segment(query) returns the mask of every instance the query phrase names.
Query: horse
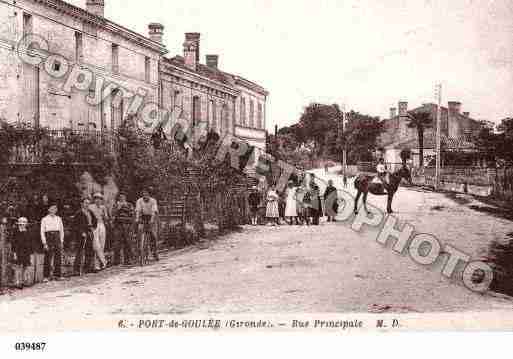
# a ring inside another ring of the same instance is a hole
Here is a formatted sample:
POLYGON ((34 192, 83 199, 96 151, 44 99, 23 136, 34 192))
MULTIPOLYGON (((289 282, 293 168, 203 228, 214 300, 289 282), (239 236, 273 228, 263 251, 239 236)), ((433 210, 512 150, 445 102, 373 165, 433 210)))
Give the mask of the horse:
POLYGON ((411 172, 404 164, 400 169, 388 175, 389 179, 387 184, 379 183, 373 183, 374 175, 359 174, 355 180, 354 185, 357 190, 354 209, 354 213, 358 215, 358 202, 361 195, 363 194, 363 202, 365 211, 369 213, 366 205, 367 197, 369 192, 375 195, 387 195, 387 213, 393 213, 392 207, 392 201, 402 179, 406 179, 410 183, 412 182, 411 177, 411 172))

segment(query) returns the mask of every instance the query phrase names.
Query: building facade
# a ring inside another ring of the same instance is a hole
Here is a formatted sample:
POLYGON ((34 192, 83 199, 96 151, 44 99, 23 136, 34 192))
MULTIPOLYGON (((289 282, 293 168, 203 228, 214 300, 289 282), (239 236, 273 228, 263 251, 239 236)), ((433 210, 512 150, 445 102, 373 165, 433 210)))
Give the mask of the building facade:
POLYGON ((261 149, 265 148, 266 107, 267 91, 260 86, 237 75, 224 72, 218 68, 219 55, 207 55, 205 64, 200 63, 200 33, 186 33, 182 55, 168 57, 163 40, 164 27, 156 22, 148 25, 148 35, 141 35, 105 18, 105 0, 85 0, 85 8, 77 7, 61 0, 0 0, 0 118, 10 122, 27 123, 52 129, 115 130, 131 111, 140 114, 145 111, 145 103, 175 113, 194 126, 204 124, 222 135, 230 133, 261 149), (40 57, 39 47, 48 47, 40 62, 29 60, 40 57), (32 41, 32 33, 38 41, 32 41), (43 41, 47 46, 40 46, 43 41))
POLYGON ((56 129, 115 129, 126 115, 130 105, 132 94, 145 93, 145 101, 156 101, 159 93, 159 79, 158 66, 160 59, 166 52, 165 47, 159 43, 125 28, 104 18, 104 1, 87 0, 85 10, 60 0, 17 0, 0 3, 0 16, 4 27, 0 41, 0 63, 2 78, 0 89, 0 116, 10 122, 15 121, 56 129), (22 56, 30 56, 30 49, 19 45, 32 34, 39 41, 46 42, 50 56, 36 64, 27 63, 22 56), (86 89, 65 85, 79 69, 92 74, 86 89))
MULTIPOLYGON (((410 149, 412 152, 414 165, 418 165, 419 161, 419 150, 417 129, 408 127, 409 121, 407 115, 410 113, 429 113, 431 118, 431 125, 426 126, 424 130, 424 163, 427 164, 432 160, 435 153, 436 123, 438 105, 428 103, 408 111, 408 102, 404 101, 400 101, 397 107, 390 108, 390 118, 383 121, 383 131, 378 140, 379 146, 385 150, 384 153, 385 161, 392 164, 401 162, 399 154, 402 149, 410 149)), ((447 107, 441 106, 440 130, 442 142, 444 149, 458 151, 475 151, 475 147, 471 142, 474 136, 478 134, 483 127, 483 123, 471 118, 469 112, 461 112, 461 103, 456 101, 449 101, 447 107)))
POLYGON ((162 99, 163 106, 167 111, 178 112, 178 117, 184 119, 196 127, 202 125, 212 129, 221 135, 231 134, 260 149, 265 150, 266 126, 265 108, 268 92, 260 86, 239 76, 222 71, 219 67, 219 55, 209 54, 205 56, 205 64, 201 63, 200 44, 200 33, 186 33, 183 45, 183 54, 168 58, 164 58, 161 63, 162 99))

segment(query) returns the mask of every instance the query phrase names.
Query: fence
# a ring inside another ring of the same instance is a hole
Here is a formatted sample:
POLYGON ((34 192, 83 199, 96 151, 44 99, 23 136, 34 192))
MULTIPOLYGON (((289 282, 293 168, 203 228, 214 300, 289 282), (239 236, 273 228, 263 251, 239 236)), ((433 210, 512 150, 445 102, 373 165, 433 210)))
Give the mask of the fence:
POLYGON ((56 157, 65 153, 71 156, 70 161, 77 163, 86 163, 94 160, 91 156, 92 146, 101 146, 111 152, 117 149, 118 143, 117 136, 114 132, 106 131, 74 130, 46 130, 40 135, 33 135, 38 138, 16 144, 11 150, 7 162, 10 164, 39 164, 45 162, 54 162, 62 159, 56 157))
POLYGON ((2 290, 7 284, 7 230, 6 223, 4 223, 2 218, 2 223, 0 223, 0 294, 2 294, 2 290))
POLYGON ((501 168, 496 170, 492 185, 492 192, 494 196, 510 203, 513 203, 513 168, 501 168))
MULTIPOLYGON (((203 238, 218 234, 242 224, 247 223, 248 215, 246 196, 244 192, 233 188, 222 191, 213 192, 202 196, 198 193, 184 196, 170 202, 163 204, 159 222, 159 240, 158 245, 160 250, 178 249, 193 245, 203 238), (207 222, 209 226, 205 229, 207 222)), ((13 276, 9 274, 12 270, 9 258, 11 258, 10 241, 7 224, 2 222, 0 226, 0 295, 3 288, 9 287, 13 276)), ((66 233, 62 265, 63 275, 68 276, 72 274, 77 242, 69 228, 65 227, 66 233)), ((106 253, 106 257, 112 259, 113 255, 113 243, 115 232, 109 226, 106 253)), ((135 248, 136 242, 134 237, 132 241, 132 253, 137 253, 135 248)), ((42 279, 34 282, 39 283, 42 279)))

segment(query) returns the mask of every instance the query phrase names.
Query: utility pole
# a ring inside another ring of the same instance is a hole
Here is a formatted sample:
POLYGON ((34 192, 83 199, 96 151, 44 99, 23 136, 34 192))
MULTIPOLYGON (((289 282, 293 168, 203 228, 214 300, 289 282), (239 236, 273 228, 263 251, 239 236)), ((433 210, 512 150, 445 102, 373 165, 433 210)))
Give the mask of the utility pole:
POLYGON ((438 190, 440 185, 441 160, 441 106, 442 88, 442 84, 436 84, 435 95, 437 98, 438 104, 437 108, 436 129, 436 160, 435 181, 435 190, 438 190))
MULTIPOLYGON (((345 138, 342 138, 343 142, 343 159, 342 164, 344 177, 346 175, 347 171, 347 155, 346 142, 345 138)), ((343 104, 342 107, 342 136, 345 136, 344 131, 345 133, 345 129, 346 111, 345 104, 343 104)))

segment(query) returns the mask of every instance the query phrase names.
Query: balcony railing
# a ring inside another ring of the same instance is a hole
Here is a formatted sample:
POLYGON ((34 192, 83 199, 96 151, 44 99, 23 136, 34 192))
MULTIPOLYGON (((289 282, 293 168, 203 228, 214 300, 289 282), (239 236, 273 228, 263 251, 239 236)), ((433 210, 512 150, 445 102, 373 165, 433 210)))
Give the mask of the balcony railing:
POLYGON ((118 139, 117 134, 109 131, 71 130, 63 129, 65 130, 46 130, 37 138, 31 138, 25 141, 20 141, 11 148, 9 153, 7 163, 14 164, 71 163, 93 163, 97 161, 99 155, 104 156, 114 152, 117 148, 118 144, 118 139))

